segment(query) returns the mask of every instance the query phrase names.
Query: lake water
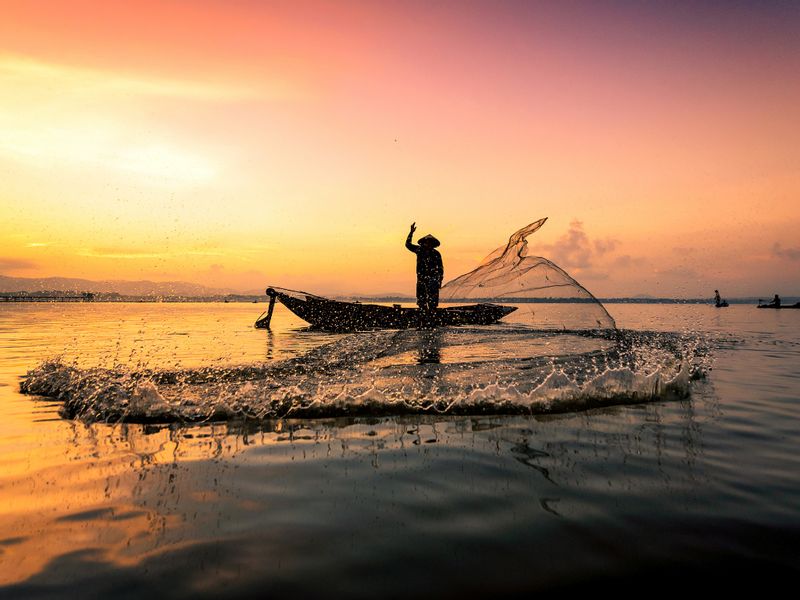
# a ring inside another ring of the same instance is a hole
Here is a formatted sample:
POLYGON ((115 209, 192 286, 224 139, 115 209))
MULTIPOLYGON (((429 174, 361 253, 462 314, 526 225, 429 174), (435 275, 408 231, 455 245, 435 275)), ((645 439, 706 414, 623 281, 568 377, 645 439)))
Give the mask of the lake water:
POLYGON ((550 590, 611 591, 639 595, 755 590, 764 593, 796 580, 800 567, 800 311, 773 311, 738 305, 723 309, 697 305, 607 305, 623 333, 620 338, 533 334, 509 327, 335 335, 305 330, 303 323, 278 305, 271 332, 252 328, 264 304, 0 304, 0 597, 250 596, 255 595, 433 597, 508 595, 550 590), (37 394, 20 394, 22 381, 33 384, 37 394))

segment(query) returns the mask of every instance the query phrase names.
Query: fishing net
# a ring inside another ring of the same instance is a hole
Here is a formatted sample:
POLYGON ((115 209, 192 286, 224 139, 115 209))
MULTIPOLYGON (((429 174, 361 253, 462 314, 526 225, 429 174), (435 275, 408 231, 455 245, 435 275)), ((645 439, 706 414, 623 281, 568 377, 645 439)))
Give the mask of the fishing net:
POLYGON ((529 256, 527 238, 543 226, 548 218, 543 218, 515 232, 509 239, 507 244, 498 248, 483 260, 477 268, 446 283, 440 291, 440 300, 448 302, 472 302, 476 301, 513 304, 519 309, 503 319, 504 323, 524 324, 540 329, 583 330, 602 330, 615 329, 615 322, 605 308, 591 293, 557 265, 543 257, 529 256))

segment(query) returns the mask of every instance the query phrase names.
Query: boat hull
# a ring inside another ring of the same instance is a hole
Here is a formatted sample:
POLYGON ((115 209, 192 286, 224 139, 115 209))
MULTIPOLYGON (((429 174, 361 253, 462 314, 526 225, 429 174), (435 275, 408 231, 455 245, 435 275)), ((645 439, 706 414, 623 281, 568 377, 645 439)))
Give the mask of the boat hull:
MULTIPOLYGON (((283 304, 292 312, 315 328, 330 331, 350 331, 384 329, 404 329, 422 327, 455 326, 464 325, 487 325, 495 323, 517 309, 516 307, 491 304, 480 304, 439 308, 431 314, 427 314, 415 308, 338 301, 314 296, 298 297, 274 291, 275 298, 283 304)), ((260 325, 258 320, 255 327, 265 327, 268 325, 260 325)))
POLYGON ((800 303, 796 303, 792 305, 783 305, 779 306, 771 305, 758 305, 757 308, 762 309, 800 309, 800 303))

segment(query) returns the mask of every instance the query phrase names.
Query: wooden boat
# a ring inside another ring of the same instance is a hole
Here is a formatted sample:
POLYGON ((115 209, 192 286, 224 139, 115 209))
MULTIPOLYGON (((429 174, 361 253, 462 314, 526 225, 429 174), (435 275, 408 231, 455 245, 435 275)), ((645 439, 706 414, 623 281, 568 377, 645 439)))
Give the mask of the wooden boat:
POLYGON ((276 299, 285 305, 290 311, 316 328, 331 331, 347 331, 381 329, 405 329, 419 327, 453 326, 464 325, 486 325, 495 323, 517 309, 512 306, 504 306, 487 303, 439 308, 429 315, 422 313, 418 308, 405 308, 397 304, 389 306, 332 300, 303 292, 270 288, 265 291, 270 298, 269 310, 256 321, 255 328, 268 328, 276 299))
POLYGON ((759 304, 756 308, 765 309, 800 309, 800 301, 792 305, 785 305, 763 304, 759 304))

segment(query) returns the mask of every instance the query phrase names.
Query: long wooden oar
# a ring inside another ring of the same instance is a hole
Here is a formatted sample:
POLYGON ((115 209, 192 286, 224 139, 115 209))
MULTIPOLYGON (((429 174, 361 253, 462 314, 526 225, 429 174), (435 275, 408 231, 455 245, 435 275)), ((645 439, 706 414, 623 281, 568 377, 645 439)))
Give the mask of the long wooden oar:
POLYGON ((264 317, 264 313, 256 320, 255 325, 256 328, 270 329, 270 324, 273 312, 277 294, 272 288, 267 288, 266 293, 270 298, 269 306, 264 317))

